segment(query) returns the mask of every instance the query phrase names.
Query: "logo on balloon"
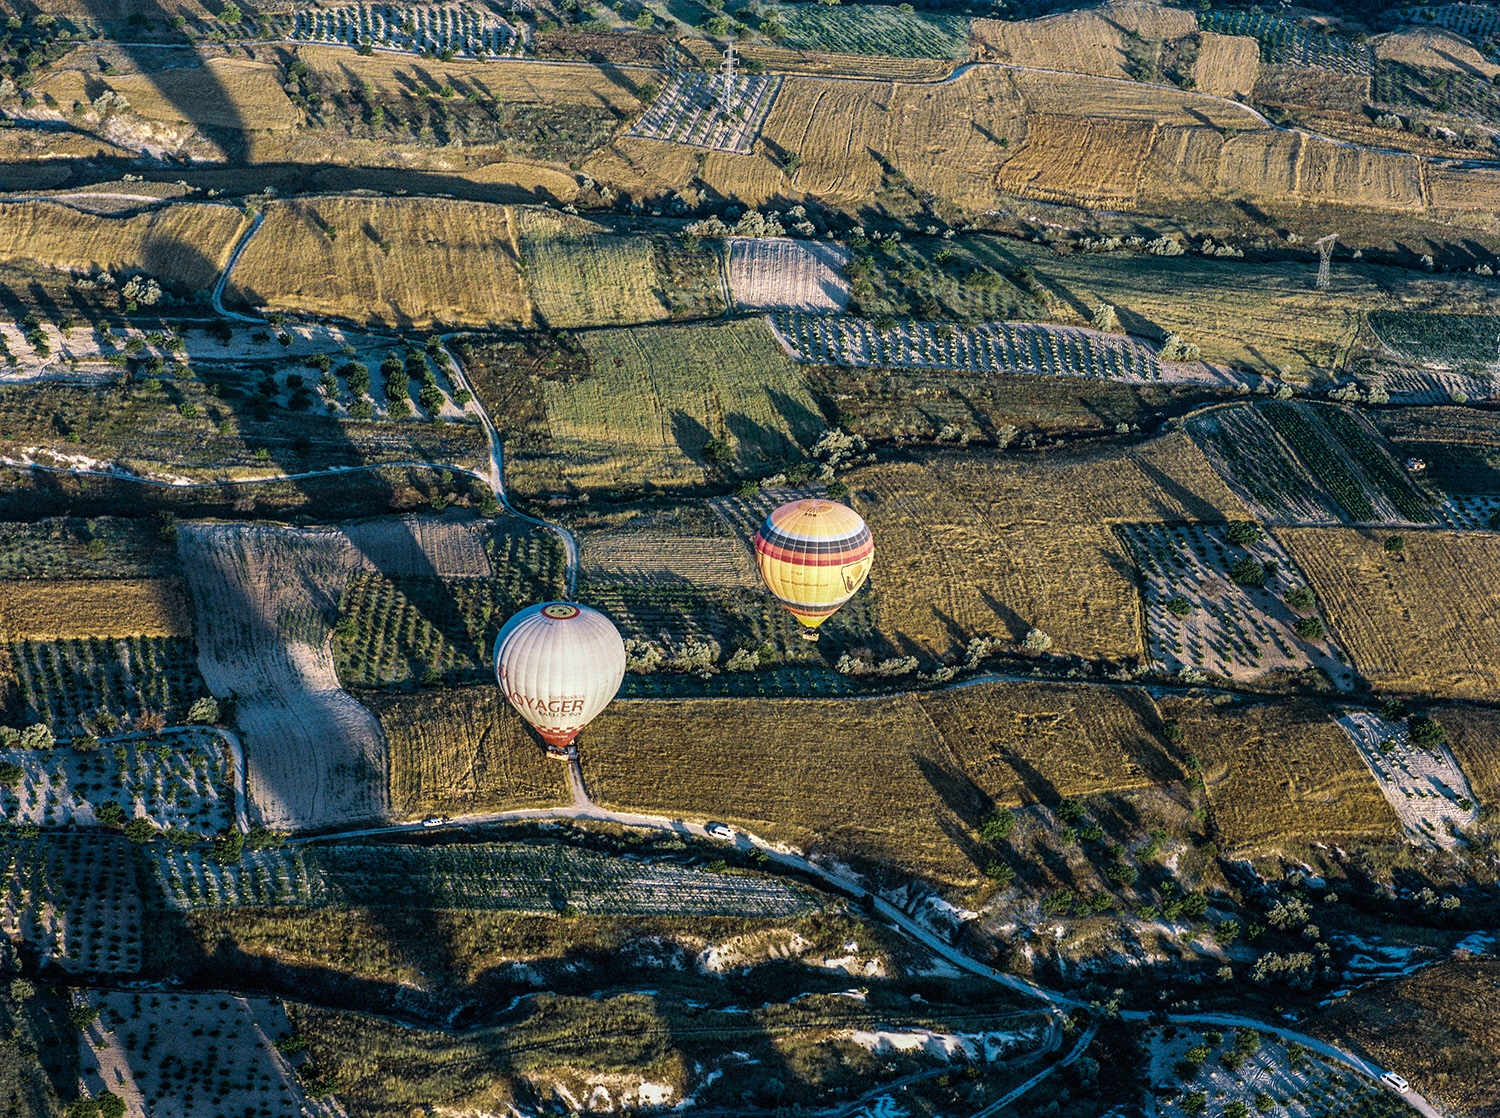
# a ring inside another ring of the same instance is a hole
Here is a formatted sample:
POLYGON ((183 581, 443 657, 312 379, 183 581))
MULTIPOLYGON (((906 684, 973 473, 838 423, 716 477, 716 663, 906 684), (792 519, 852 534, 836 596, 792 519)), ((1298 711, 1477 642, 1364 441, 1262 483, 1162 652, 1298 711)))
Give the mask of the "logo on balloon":
POLYGON ((557 698, 545 700, 524 695, 512 689, 508 695, 509 700, 519 708, 539 714, 560 715, 576 714, 582 711, 586 701, 584 697, 557 698))
POLYGON ((860 562, 842 567, 841 574, 845 590, 851 594, 858 590, 867 575, 870 565, 869 559, 860 562))

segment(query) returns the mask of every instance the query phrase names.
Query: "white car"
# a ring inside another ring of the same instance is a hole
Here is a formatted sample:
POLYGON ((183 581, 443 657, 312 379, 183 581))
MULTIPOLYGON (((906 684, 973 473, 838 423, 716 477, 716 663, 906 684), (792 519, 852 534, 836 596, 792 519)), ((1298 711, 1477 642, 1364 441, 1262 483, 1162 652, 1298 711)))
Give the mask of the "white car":
POLYGON ((708 836, 725 841, 731 841, 734 837, 734 831, 727 825, 720 822, 711 822, 705 826, 705 832, 708 836))
POLYGON ((1409 1083, 1400 1075, 1392 1071, 1387 1071, 1381 1077, 1381 1082, 1399 1092, 1403 1093, 1409 1090, 1409 1083))
POLYGON ((446 817, 435 816, 426 818, 422 822, 422 826, 428 828, 437 827, 442 825, 447 821, 446 817))

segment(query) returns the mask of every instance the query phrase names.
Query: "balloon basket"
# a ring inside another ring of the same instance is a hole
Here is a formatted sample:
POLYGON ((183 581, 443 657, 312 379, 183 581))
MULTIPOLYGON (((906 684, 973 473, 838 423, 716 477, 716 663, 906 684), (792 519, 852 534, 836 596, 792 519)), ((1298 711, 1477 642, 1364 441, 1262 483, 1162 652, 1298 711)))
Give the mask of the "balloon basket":
POLYGON ((547 745, 545 754, 550 758, 569 764, 576 756, 576 747, 572 745, 566 746, 547 745))
POLYGON ((809 642, 817 642, 819 639, 819 634, 817 630, 813 629, 806 629, 801 634, 802 639, 809 642))

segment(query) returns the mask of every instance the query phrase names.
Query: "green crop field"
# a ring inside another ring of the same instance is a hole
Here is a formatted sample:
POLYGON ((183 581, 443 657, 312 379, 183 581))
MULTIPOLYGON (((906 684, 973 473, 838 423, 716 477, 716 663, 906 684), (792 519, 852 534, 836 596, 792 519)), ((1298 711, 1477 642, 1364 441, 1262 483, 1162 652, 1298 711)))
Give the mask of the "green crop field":
MULTIPOLYGON (((707 459, 710 440, 727 445, 722 470, 729 474, 768 472, 799 458, 823 428, 823 419, 800 373, 760 321, 746 320, 714 325, 646 327, 585 333, 579 338, 591 362, 591 375, 569 382, 554 380, 543 383, 551 459, 571 491, 675 489, 705 485, 720 468, 707 459)), ((535 478, 518 462, 516 488, 535 493, 547 475, 535 478)))
POLYGON ((886 5, 854 5, 838 8, 799 2, 778 8, 777 13, 786 32, 781 44, 798 49, 915 58, 958 59, 965 57, 968 50, 968 25, 966 19, 957 15, 904 11, 886 5))
POLYGON ((1302 520, 1366 523, 1402 520, 1429 524, 1434 518, 1433 497, 1404 473, 1379 433, 1356 413, 1344 408, 1273 400, 1223 409, 1197 416, 1189 425, 1195 439, 1257 506, 1265 519, 1296 522, 1302 520))
POLYGON ((1411 311, 1373 311, 1369 316, 1370 324, 1386 344, 1408 359, 1454 365, 1490 365, 1500 359, 1500 316, 1481 314, 1448 314, 1411 311))
POLYGON ((720 314, 724 309, 718 255, 707 242, 691 250, 672 238, 618 235, 597 224, 547 211, 518 210, 528 287, 540 318, 554 328, 637 324, 689 317, 705 317, 720 314))

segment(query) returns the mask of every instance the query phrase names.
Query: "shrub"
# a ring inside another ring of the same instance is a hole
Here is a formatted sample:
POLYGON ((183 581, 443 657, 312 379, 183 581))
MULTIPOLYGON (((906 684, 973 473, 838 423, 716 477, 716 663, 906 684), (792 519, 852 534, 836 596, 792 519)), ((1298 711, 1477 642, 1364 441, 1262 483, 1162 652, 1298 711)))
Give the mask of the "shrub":
POLYGON ((1233 1100, 1226 1104, 1223 1112, 1224 1118, 1248 1118, 1248 1108, 1244 1102, 1237 1100, 1233 1100))
POLYGON ((707 461, 715 463, 726 463, 734 460, 734 449, 727 440, 719 438, 709 438, 703 448, 703 456, 707 461))
POLYGON ((1139 877, 1139 872, 1132 866, 1122 863, 1115 863, 1105 868, 1105 876, 1112 882, 1123 887, 1134 885, 1139 877))
POLYGON ((1194 610, 1191 604, 1185 596, 1179 594, 1169 598, 1165 604, 1166 610, 1174 616, 1182 618, 1187 616, 1194 610))
POLYGON ((231 864, 239 861, 243 853, 245 845, 245 838, 239 831, 231 830, 216 837, 209 855, 212 861, 221 864, 231 864))
POLYGON ((1260 562, 1252 558, 1246 557, 1237 561, 1231 569, 1230 576, 1233 581, 1241 585, 1256 587, 1265 587, 1267 576, 1265 566, 1260 562))
POLYGON ((1195 1091, 1182 1095, 1181 1104, 1185 1113, 1192 1115, 1201 1114, 1206 1108, 1208 1099, 1206 1093, 1202 1091, 1195 1091))
POLYGON ((1027 633, 1022 643, 1024 648, 1033 652, 1047 652, 1052 646, 1053 642, 1051 637, 1039 628, 1032 628, 1027 633))
POLYGON ((150 841, 157 836, 158 830, 151 820, 143 817, 133 819, 125 825, 125 834, 132 842, 145 843, 150 841))
POLYGON ((217 700, 211 697, 200 697, 190 707, 187 714, 187 722, 202 724, 215 724, 220 720, 221 714, 217 700))
POLYGON ((88 1005, 76 1005, 69 1011, 69 1019, 78 1029, 85 1029, 98 1019, 99 1013, 95 1007, 88 1005))
POLYGON ((1000 809, 986 817, 981 823, 979 829, 979 835, 985 841, 994 843, 1004 841, 1013 830, 1016 820, 1014 813, 1007 809, 1000 809))
POLYGON ((1261 1091, 1256 1094, 1254 1104, 1257 1111, 1262 1114, 1268 1114, 1275 1109, 1276 1104, 1274 1098, 1268 1093, 1261 1091))
POLYGON ((1060 819, 1071 823, 1079 820, 1085 815, 1086 810, 1083 804, 1076 800, 1063 800, 1056 809, 1056 813, 1060 819))
POLYGON ((1398 535, 1387 537, 1384 542, 1383 547, 1386 552, 1390 554, 1400 554, 1404 553, 1405 545, 1404 537, 1398 535))
POLYGON ((39 750, 53 748, 55 744, 55 739, 50 727, 41 723, 37 723, 28 726, 20 732, 17 744, 23 749, 39 750))
POLYGON ((1244 1056, 1250 1056, 1259 1051, 1262 1043, 1260 1035, 1256 1030, 1249 1028, 1241 1028, 1236 1031, 1234 1043, 1235 1050, 1244 1056))
POLYGON ((1237 521, 1231 523, 1227 528, 1226 536, 1229 542, 1237 545, 1244 546, 1258 542, 1263 538, 1264 532, 1259 524, 1247 521, 1237 521))
POLYGON ((118 803, 110 802, 100 805, 94 812, 96 820, 103 826, 114 827, 123 827, 126 820, 125 809, 118 803))
POLYGON ((1294 631, 1299 638, 1310 641, 1323 639, 1325 632, 1325 627, 1322 621, 1316 617, 1304 617, 1299 619, 1293 624, 1294 631))
POLYGON ((23 766, 13 762, 0 763, 0 786, 13 787, 21 781, 24 774, 23 766))
POLYGON ((1173 720, 1165 723, 1163 729, 1163 735, 1166 741, 1173 745, 1180 745, 1185 741, 1186 733, 1180 722, 1173 720))
POLYGON ((106 1090, 97 1097, 96 1101, 100 1118, 124 1118, 127 1108, 125 1099, 106 1090))
POLYGON ((1043 897, 1040 903, 1040 907, 1043 914, 1049 916, 1058 916, 1067 914, 1072 908, 1074 897, 1071 890, 1064 889, 1050 893, 1043 897))
POLYGON ((1285 597, 1286 604, 1299 611, 1304 611, 1312 609, 1316 603, 1314 592, 1306 585, 1289 590, 1285 597))
POLYGON ((1008 865, 1000 862, 990 862, 985 868, 985 874, 988 879, 1001 889, 1006 889, 1013 883, 1016 875, 1014 869, 1008 865))
POLYGON ((1240 923, 1233 919, 1228 919, 1218 924, 1214 929, 1214 937, 1219 946, 1227 948, 1239 938, 1242 930, 1240 923))
POLYGON ((1415 716, 1408 720, 1408 730, 1411 743, 1420 748, 1430 750, 1439 748, 1446 744, 1447 738, 1445 727, 1429 716, 1415 716))

